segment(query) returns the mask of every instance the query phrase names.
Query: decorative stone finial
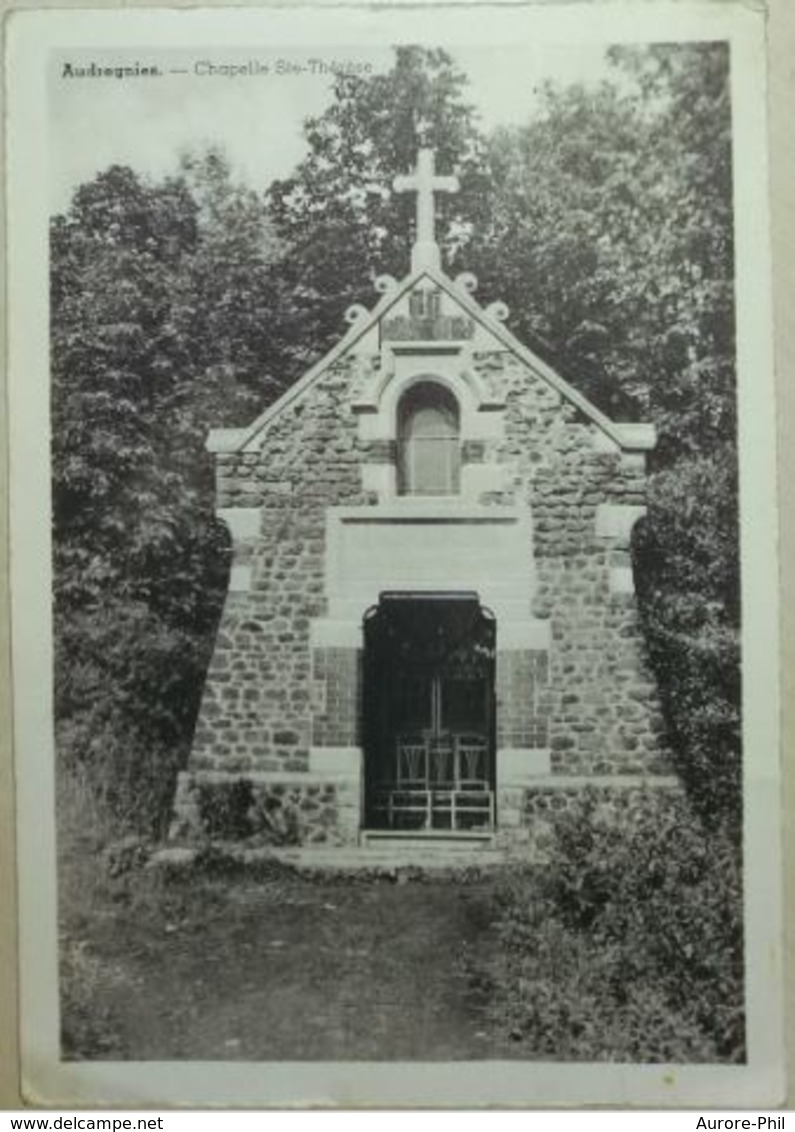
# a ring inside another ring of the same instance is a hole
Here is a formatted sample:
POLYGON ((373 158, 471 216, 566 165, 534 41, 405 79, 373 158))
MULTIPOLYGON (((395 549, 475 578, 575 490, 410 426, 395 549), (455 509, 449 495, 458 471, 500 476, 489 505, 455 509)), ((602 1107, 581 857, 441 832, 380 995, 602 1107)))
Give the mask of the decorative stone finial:
POLYGON ((456 276, 455 283, 461 289, 469 293, 473 293, 477 290, 478 282, 477 278, 472 272, 463 272, 456 276))
POLYGON ((377 293, 384 294, 390 294, 396 291, 398 287, 398 282, 394 277, 388 274, 380 274, 374 281, 374 286, 377 293))
POLYGON ((435 158, 433 150, 424 148, 418 151, 417 168, 414 174, 407 176, 399 176, 394 179, 393 187, 396 192, 408 191, 417 193, 415 242, 413 246, 411 265, 413 271, 428 267, 433 268, 440 268, 440 252, 435 240, 434 192, 456 192, 459 188, 458 178, 451 176, 437 176, 435 172, 435 158))
POLYGON ((503 302, 499 300, 491 303, 485 310, 485 314, 498 321, 503 322, 508 319, 510 312, 508 306, 503 302))
POLYGON ((361 304, 353 304, 347 308, 344 316, 345 320, 350 326, 354 326, 368 317, 370 312, 361 304))

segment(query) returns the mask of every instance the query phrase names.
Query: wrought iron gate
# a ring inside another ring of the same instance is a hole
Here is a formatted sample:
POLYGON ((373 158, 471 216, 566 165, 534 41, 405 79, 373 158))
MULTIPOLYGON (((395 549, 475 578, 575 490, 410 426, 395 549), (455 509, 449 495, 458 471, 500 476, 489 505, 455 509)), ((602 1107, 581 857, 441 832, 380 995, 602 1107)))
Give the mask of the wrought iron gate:
POLYGON ((481 607, 475 594, 385 594, 365 619, 365 657, 364 680, 365 716, 366 815, 367 827, 397 830, 490 830, 495 825, 494 758, 494 619, 481 607))

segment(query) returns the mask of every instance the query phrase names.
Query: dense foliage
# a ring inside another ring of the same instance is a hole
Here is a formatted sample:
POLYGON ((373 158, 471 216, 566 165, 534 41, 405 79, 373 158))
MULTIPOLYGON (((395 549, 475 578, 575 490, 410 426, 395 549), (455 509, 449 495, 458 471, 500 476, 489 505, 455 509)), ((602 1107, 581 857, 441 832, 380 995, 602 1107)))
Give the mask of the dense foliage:
POLYGON ((305 132, 309 152, 288 180, 274 182, 268 192, 268 208, 287 251, 281 267, 291 284, 291 300, 298 332, 321 355, 338 337, 345 307, 355 302, 372 305, 374 277, 387 272, 400 279, 408 268, 411 229, 415 210, 413 195, 391 192, 394 175, 414 169, 418 144, 434 147, 439 170, 457 169, 461 192, 438 203, 444 217, 442 232, 447 259, 475 219, 485 217, 488 206, 488 169, 484 152, 485 141, 476 128, 474 111, 465 100, 466 80, 444 52, 398 47, 392 71, 365 79, 342 75, 336 80, 334 101, 322 115, 307 122, 305 132))
POLYGON ((67 215, 54 219, 51 238, 54 603, 56 635, 56 713, 62 762, 73 769, 88 765, 93 786, 121 822, 144 827, 164 821, 173 787, 173 775, 185 754, 225 582, 227 538, 214 519, 211 471, 203 449, 207 428, 238 416, 249 417, 264 396, 273 395, 261 325, 252 312, 271 300, 267 267, 273 242, 258 198, 230 185, 223 162, 212 153, 160 186, 147 186, 128 169, 114 167, 78 191, 67 215))
POLYGON ((637 539, 638 577, 647 634, 682 772, 702 812, 719 824, 739 811, 739 588, 737 550, 730 121, 726 45, 705 43, 613 51, 614 81, 596 90, 547 88, 537 114, 526 125, 485 134, 467 100, 466 80, 445 52, 400 47, 391 71, 364 79, 339 76, 330 108, 305 124, 307 154, 291 176, 259 194, 232 183, 223 158, 216 151, 184 160, 171 178, 154 185, 117 166, 83 187, 52 227, 53 484, 57 709, 63 765, 92 767, 92 781, 117 815, 139 825, 163 820, 173 773, 186 751, 225 578, 227 547, 213 516, 212 477, 202 443, 209 427, 247 423, 339 335, 344 308, 353 301, 371 303, 374 275, 406 272, 413 202, 389 191, 393 175, 411 169, 418 141, 435 147, 440 171, 458 170, 462 190, 440 204, 440 236, 448 269, 476 272, 482 300, 505 299, 512 311, 510 325, 592 399, 619 417, 653 419, 660 432, 649 515, 637 539))
POLYGON ((660 793, 608 808, 588 793, 569 812, 556 818, 548 862, 542 868, 517 872, 505 885, 497 903, 499 943, 477 974, 489 989, 495 1022, 534 1059, 676 1062, 737 1062, 745 1057, 741 877, 738 848, 726 837, 709 835, 685 800, 660 793))

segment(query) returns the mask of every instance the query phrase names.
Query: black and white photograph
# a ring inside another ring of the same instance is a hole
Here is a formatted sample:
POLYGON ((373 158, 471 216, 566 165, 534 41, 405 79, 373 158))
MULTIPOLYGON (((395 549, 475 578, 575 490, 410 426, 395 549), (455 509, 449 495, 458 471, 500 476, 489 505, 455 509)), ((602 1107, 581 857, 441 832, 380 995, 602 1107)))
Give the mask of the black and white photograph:
MULTIPOLYGON (((498 1075, 533 1066, 551 1101, 575 1078, 583 1101, 694 1097, 715 1069, 727 1095, 776 1100, 778 937, 778 830, 772 366, 766 350, 765 205, 746 207, 764 179, 745 129, 763 100, 764 72, 731 18, 628 27, 603 17, 596 24, 491 10, 431 14, 347 12, 317 11, 318 22, 254 14, 250 37, 184 24, 180 37, 95 32, 39 51, 46 223, 39 367, 17 373, 17 404, 32 396, 40 413, 30 497, 23 477, 34 414, 19 412, 13 494, 23 564, 46 550, 42 586, 17 575, 15 622, 29 636, 23 602, 38 602, 42 667, 36 708, 24 678, 17 761, 37 747, 20 785, 19 810, 49 860, 53 881, 20 897, 51 957, 50 1052, 64 1086, 183 1102, 180 1066, 212 1076, 251 1065, 289 1070, 296 1101, 314 1064, 388 1068, 413 1063, 394 1104, 426 1103, 437 1066, 443 1103, 473 1102, 444 1082, 457 1071, 499 1104, 498 1075), (120 1084, 150 1064, 150 1086, 120 1084)), ((15 671, 30 674, 33 654, 22 640, 15 671)))

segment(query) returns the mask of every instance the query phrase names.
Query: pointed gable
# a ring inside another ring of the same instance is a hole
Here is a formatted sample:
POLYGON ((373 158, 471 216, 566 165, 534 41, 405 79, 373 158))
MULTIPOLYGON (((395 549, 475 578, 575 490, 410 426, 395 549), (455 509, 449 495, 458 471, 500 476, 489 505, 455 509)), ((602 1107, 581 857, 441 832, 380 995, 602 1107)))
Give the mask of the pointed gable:
MULTIPOLYGON (((285 409, 308 395, 329 370, 347 356, 380 358, 380 365, 371 368, 361 382, 352 384, 348 394, 360 411, 367 411, 384 390, 385 381, 395 372, 394 356, 424 353, 431 360, 445 353, 459 355, 461 374, 476 386, 468 360, 475 353, 508 351, 527 369, 527 379, 541 382, 596 426, 605 443, 620 450, 649 450, 657 440, 652 426, 616 424, 556 372, 519 341, 505 325, 509 312, 504 303, 496 301, 484 308, 473 297, 478 283, 471 273, 462 273, 453 281, 442 271, 440 251, 435 238, 434 193, 458 191, 457 177, 437 175, 433 150, 419 149, 416 172, 394 178, 393 191, 416 193, 415 237, 411 257, 411 271, 400 283, 386 275, 376 280, 376 289, 383 295, 372 311, 359 304, 349 307, 345 317, 350 327, 337 344, 246 429, 213 431, 207 444, 211 451, 228 453, 257 450, 266 431, 285 409)), ((475 395, 482 406, 488 399, 488 392, 478 388, 475 395)), ((504 396, 504 390, 490 391, 497 404, 504 396)))
MULTIPOLYGON (((620 423, 613 421, 518 339, 505 324, 510 312, 504 303, 496 301, 483 308, 473 296, 477 279, 468 272, 451 279, 441 269, 422 265, 399 282, 386 275, 378 278, 376 286, 383 296, 371 311, 357 304, 345 312, 349 328, 337 344, 245 429, 212 430, 207 448, 215 452, 255 451, 268 427, 290 405, 308 395, 324 374, 346 355, 384 355, 390 351, 426 348, 433 354, 446 347, 464 352, 508 351, 527 367, 529 375, 548 386, 597 426, 607 440, 623 450, 647 450, 654 447, 656 437, 653 425, 620 423)), ((351 389, 352 398, 367 394, 367 390, 351 389)))
POLYGON ((251 792, 250 814, 281 814, 299 842, 355 845, 389 831, 493 836, 518 845, 535 838, 540 814, 564 808, 571 791, 595 780, 620 791, 644 774, 670 786, 658 712, 635 616, 630 545, 632 526, 645 511, 645 451, 655 443, 652 427, 614 423, 511 334, 504 303, 479 304, 473 275, 444 273, 433 231, 433 193, 455 191, 454 178, 439 178, 427 152, 396 190, 417 192, 417 220, 410 272, 403 280, 379 277, 374 308, 351 306, 341 340, 247 428, 214 433, 218 515, 232 534, 230 585, 188 771, 181 775, 177 809, 188 824, 202 817, 194 792, 224 788, 242 774, 251 792), (452 635, 461 664, 454 673, 437 649, 452 635), (417 794, 404 790, 407 773, 417 794))

